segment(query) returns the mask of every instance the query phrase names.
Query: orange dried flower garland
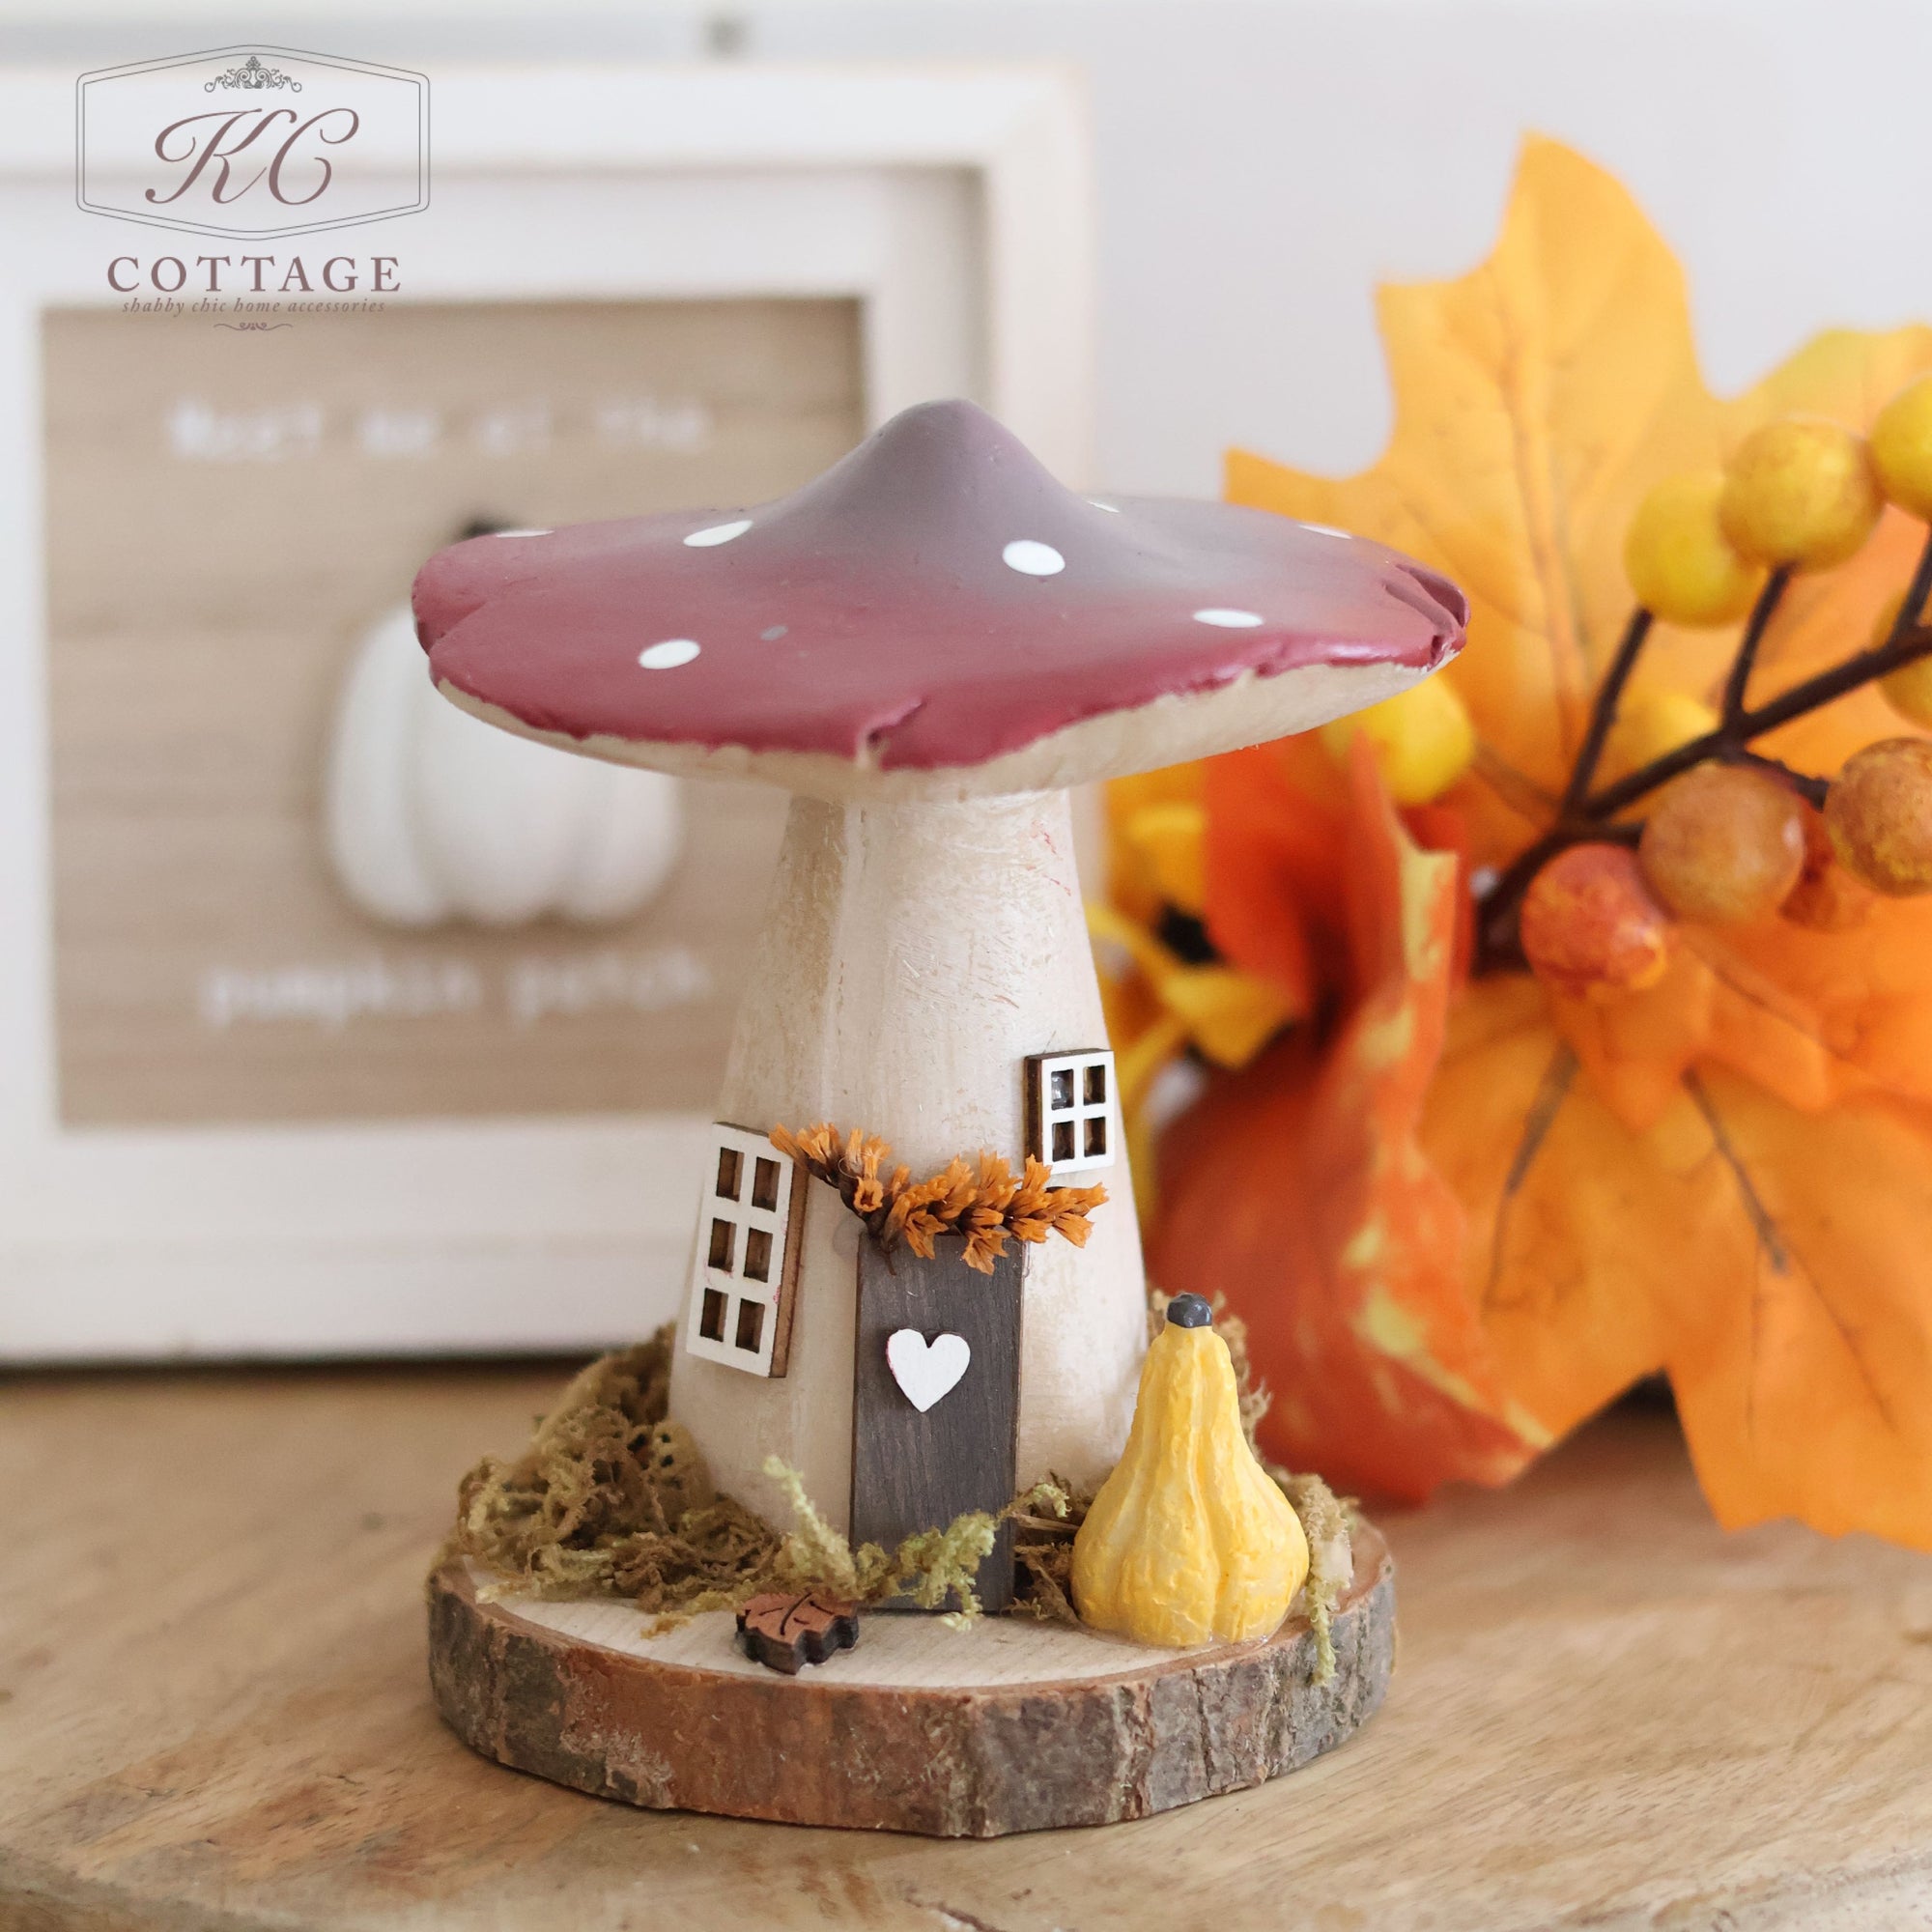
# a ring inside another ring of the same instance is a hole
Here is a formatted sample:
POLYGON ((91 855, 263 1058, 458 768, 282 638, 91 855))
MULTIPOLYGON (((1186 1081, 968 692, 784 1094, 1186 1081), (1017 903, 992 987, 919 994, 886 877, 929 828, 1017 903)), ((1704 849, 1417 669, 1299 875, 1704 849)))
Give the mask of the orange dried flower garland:
POLYGON ((915 1183, 906 1165, 881 1173, 892 1152, 887 1141, 855 1128, 846 1136, 827 1122, 795 1133, 781 1124, 770 1132, 772 1145, 831 1185, 884 1247, 902 1239, 915 1254, 930 1261, 938 1236, 952 1234, 965 1236, 965 1264, 989 1275, 1009 1239, 1038 1243, 1052 1232, 1082 1247, 1091 1234, 1090 1213, 1108 1199, 1104 1186, 1052 1188, 1048 1165, 1029 1155, 1018 1178, 1004 1157, 981 1151, 974 1163, 961 1156, 926 1179, 915 1183))

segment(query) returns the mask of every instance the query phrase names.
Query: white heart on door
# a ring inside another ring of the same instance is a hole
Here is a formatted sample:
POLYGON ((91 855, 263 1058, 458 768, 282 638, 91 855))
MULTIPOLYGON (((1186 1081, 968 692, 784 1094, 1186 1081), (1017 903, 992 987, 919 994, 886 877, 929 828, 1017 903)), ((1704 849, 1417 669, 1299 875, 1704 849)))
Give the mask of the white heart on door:
POLYGON ((893 1332, 886 1345, 888 1364, 897 1385, 917 1409, 925 1413, 960 1382, 970 1364, 972 1350, 964 1337, 951 1332, 941 1333, 929 1343, 920 1331, 908 1328, 893 1332))

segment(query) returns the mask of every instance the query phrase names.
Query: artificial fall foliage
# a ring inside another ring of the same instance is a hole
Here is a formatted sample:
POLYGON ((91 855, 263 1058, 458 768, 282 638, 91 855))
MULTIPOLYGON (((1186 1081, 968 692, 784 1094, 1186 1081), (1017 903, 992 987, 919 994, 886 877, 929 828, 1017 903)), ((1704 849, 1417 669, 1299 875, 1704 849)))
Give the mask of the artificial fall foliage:
MULTIPOLYGON (((1452 1478, 1497 1483, 1640 1377, 1668 1374, 1704 1492, 1726 1525, 1785 1515, 1932 1548, 1932 898, 1876 900, 1850 930, 1812 930, 1775 916, 1740 924, 1688 923, 1662 976, 1614 1002, 1564 997, 1520 969, 1471 973, 1471 880, 1507 867, 1549 828, 1634 602, 1622 551, 1637 504, 1662 478, 1719 467, 1762 423, 1803 412, 1863 433, 1884 402, 1932 364, 1932 329, 1825 334, 1743 397, 1716 399, 1698 377, 1680 267, 1618 184, 1568 150, 1530 142, 1493 256, 1461 281, 1383 291, 1379 309, 1397 404, 1393 441, 1370 471, 1332 481, 1236 452, 1227 465, 1231 499, 1385 540, 1455 578, 1472 601, 1468 648, 1446 675, 1476 725, 1468 771, 1430 806, 1393 806, 1363 741, 1340 758, 1308 736, 1114 787, 1115 872, 1106 933, 1134 933, 1134 963, 1106 988, 1130 1106, 1179 1037, 1210 1065, 1208 1090, 1163 1136, 1149 1251, 1168 1289, 1226 1293, 1275 1398, 1262 1439, 1271 1456, 1350 1486, 1419 1497, 1452 1478), (1290 1023, 1264 1047, 1217 1045, 1166 992, 1169 977, 1212 971, 1290 1023), (1206 830, 1181 884, 1178 814, 1206 830)), ((1850 562, 1795 578, 1761 641, 1750 688, 1758 704, 1858 650, 1911 571, 1926 528, 1892 508, 1850 562)), ((1656 624, 1624 708, 1719 701, 1740 632, 1656 624)), ((1759 748, 1804 773, 1827 775, 1902 724, 1869 686, 1779 728, 1759 748)))

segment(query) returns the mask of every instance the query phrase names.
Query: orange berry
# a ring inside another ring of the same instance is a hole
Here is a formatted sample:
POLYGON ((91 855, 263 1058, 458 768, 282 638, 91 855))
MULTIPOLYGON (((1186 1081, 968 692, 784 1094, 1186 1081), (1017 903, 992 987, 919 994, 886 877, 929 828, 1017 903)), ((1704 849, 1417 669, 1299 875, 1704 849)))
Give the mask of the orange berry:
POLYGON ((1634 855, 1622 845, 1593 842, 1571 846, 1548 861, 1531 882, 1520 911, 1520 935, 1524 954, 1536 976, 1557 992, 1605 1001, 1656 984, 1668 964, 1673 939, 1669 919, 1646 887, 1634 855))
POLYGON ((1717 923, 1737 923, 1765 917, 1777 909, 1799 882, 1805 857, 1802 800, 1775 776, 1747 766, 1705 763, 1681 776, 1662 791, 1645 823, 1638 850, 1645 880, 1661 901, 1680 917, 1717 923))
POLYGON ((1826 825, 1838 859, 1854 875, 1876 891, 1890 896, 1909 896, 1932 891, 1932 742, 1915 737, 1882 740, 1852 755, 1831 786, 1825 809, 1826 825))

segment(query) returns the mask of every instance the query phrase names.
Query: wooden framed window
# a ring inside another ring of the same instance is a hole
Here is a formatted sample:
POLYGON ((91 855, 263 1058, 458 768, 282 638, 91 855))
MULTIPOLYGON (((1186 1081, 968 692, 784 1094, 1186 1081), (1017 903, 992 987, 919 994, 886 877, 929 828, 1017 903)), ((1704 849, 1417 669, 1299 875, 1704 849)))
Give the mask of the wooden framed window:
POLYGON ((758 1376, 782 1377, 786 1371, 806 1196, 795 1162, 780 1154, 763 1134, 726 1123, 712 1127, 684 1330, 684 1346, 692 1354, 758 1376))
POLYGON ((1114 1164, 1119 1128, 1115 1097, 1115 1062, 1111 1050, 1090 1050, 1030 1056, 1026 1064, 1026 1128, 1028 1152, 1047 1164, 1053 1180, 1114 1164))

